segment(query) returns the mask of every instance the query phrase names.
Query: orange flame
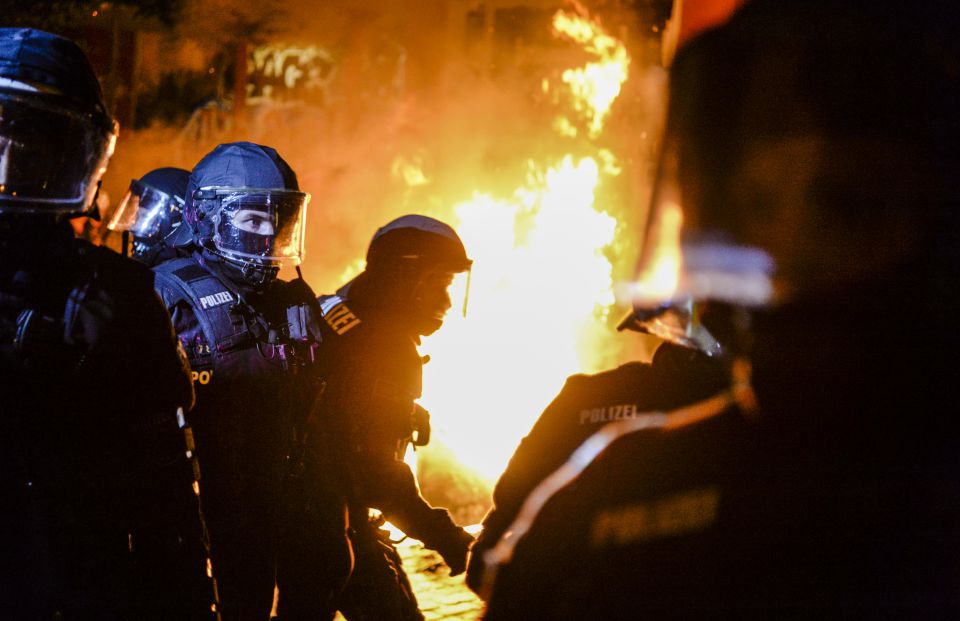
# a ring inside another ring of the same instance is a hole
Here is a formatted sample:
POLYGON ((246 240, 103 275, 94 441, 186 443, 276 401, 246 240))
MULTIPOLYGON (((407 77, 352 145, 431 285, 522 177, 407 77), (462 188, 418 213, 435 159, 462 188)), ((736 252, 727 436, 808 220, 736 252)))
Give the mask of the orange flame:
MULTIPOLYGON (((560 155, 553 163, 529 162, 526 182, 505 199, 478 190, 471 199, 455 206, 452 212, 435 214, 453 223, 473 259, 468 317, 449 316, 443 329, 425 341, 422 349, 434 360, 424 368, 424 405, 434 412, 434 436, 453 449, 462 462, 492 481, 499 476, 520 439, 572 373, 598 370, 604 363, 602 341, 613 336, 607 318, 613 298, 613 267, 604 252, 614 240, 618 220, 595 205, 596 192, 604 181, 619 174, 620 167, 611 151, 596 148, 595 156, 560 155)), ((563 73, 562 80, 568 89, 575 111, 585 114, 589 136, 597 136, 627 74, 629 58, 623 45, 587 18, 561 11, 554 16, 555 29, 601 59, 563 73)), ((409 179, 420 179, 408 169, 409 162, 395 166, 395 173, 409 179)), ((453 297, 463 296, 464 281, 454 282, 453 297)))
MULTIPOLYGON (((581 45, 587 52, 596 56, 597 60, 575 69, 568 69, 562 73, 562 79, 571 90, 574 110, 588 117, 588 133, 591 138, 597 138, 602 131, 605 119, 613 103, 620 93, 622 85, 627 80, 630 59, 625 47, 621 42, 605 33, 600 25, 571 12, 558 11, 553 18, 553 26, 556 32, 564 35, 581 45)), ((572 127, 564 120, 560 120, 558 124, 569 132, 572 127)))

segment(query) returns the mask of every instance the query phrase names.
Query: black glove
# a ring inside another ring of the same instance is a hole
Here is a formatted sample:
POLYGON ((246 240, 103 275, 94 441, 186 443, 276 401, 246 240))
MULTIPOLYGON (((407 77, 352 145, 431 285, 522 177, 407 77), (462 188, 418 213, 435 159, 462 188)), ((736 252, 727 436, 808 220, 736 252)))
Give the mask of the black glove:
POLYGON ((483 575, 485 570, 484 553, 490 548, 490 544, 486 540, 482 530, 471 547, 471 551, 469 557, 469 561, 465 578, 465 582, 470 589, 474 591, 477 595, 481 595, 481 589, 483 582, 483 575))
POLYGON ((469 548, 475 538, 462 528, 458 527, 437 544, 435 550, 442 556, 444 561, 450 568, 450 576, 456 576, 461 574, 466 570, 467 556, 469 548))

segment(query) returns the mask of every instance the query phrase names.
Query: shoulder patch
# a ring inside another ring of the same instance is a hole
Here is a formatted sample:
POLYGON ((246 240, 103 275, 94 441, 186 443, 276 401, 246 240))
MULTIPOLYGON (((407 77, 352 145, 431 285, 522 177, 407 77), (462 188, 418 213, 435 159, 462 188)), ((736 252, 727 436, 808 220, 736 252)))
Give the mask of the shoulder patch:
POLYGON ((180 279, 188 283, 199 280, 212 277, 212 275, 199 265, 191 263, 174 271, 173 274, 180 279))
POLYGON ((330 328, 339 335, 342 335, 362 322, 347 306, 344 300, 339 296, 334 295, 323 300, 320 305, 323 318, 330 328))

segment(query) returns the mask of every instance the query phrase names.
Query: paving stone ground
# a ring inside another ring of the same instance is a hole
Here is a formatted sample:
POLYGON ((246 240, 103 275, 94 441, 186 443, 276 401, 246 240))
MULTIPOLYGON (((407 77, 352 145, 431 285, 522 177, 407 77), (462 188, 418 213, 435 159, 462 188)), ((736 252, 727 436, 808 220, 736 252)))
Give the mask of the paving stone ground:
POLYGON ((463 575, 451 578, 447 567, 436 552, 425 549, 419 541, 407 540, 398 545, 404 568, 409 577, 422 611, 427 621, 471 621, 478 619, 483 609, 483 603, 465 584, 463 575))
MULTIPOLYGON (((436 552, 425 548, 419 541, 408 539, 396 545, 403 561, 403 567, 409 578, 426 621, 473 621, 479 618, 483 610, 483 602, 465 585, 463 575, 451 578, 447 567, 436 552)), ((338 613, 335 621, 345 621, 343 616, 338 613)))

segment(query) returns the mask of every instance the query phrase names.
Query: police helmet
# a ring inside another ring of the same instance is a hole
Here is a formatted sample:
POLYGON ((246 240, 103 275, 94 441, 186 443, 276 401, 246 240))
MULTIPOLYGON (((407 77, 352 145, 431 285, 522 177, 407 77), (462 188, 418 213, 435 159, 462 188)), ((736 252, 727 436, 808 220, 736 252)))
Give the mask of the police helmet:
POLYGON ((273 281, 282 265, 298 265, 302 259, 306 210, 310 195, 299 190, 296 174, 274 149, 248 142, 220 144, 199 162, 190 174, 184 217, 192 232, 195 243, 218 256, 228 265, 240 270, 243 279, 255 287, 273 281))
POLYGON ((408 265, 420 270, 429 268, 458 273, 469 270, 473 262, 467 257, 465 247, 454 229, 441 221, 422 215, 405 215, 390 222, 377 230, 369 245, 366 258, 368 270, 384 270, 400 265, 408 265))
POLYGON ((86 57, 77 45, 70 40, 42 31, 23 28, 0 28, 0 214, 38 213, 59 214, 85 214, 94 209, 94 199, 115 144, 118 127, 106 110, 98 81, 86 57))
POLYGON ((145 263, 152 263, 154 257, 163 250, 182 223, 182 215, 190 172, 181 168, 165 167, 151 171, 140 178, 131 181, 129 188, 108 225, 111 230, 120 231, 129 231, 133 238, 133 257, 145 263))
POLYGON ((467 256, 464 245, 452 227, 436 219, 422 215, 405 215, 390 222, 377 230, 370 243, 366 259, 366 273, 380 284, 380 292, 384 297, 393 299, 403 310, 410 328, 416 335, 427 336, 441 327, 445 315, 452 305, 449 296, 449 290, 454 274, 468 272, 463 298, 463 313, 465 317, 469 292, 469 271, 473 263, 467 256))

